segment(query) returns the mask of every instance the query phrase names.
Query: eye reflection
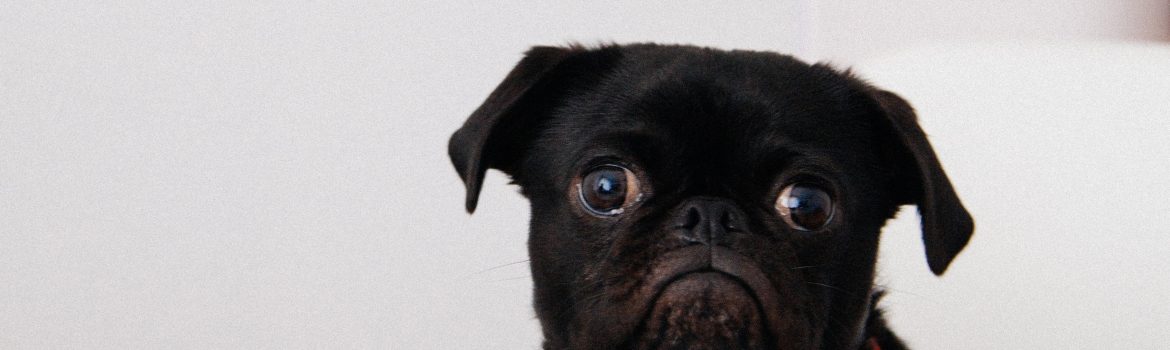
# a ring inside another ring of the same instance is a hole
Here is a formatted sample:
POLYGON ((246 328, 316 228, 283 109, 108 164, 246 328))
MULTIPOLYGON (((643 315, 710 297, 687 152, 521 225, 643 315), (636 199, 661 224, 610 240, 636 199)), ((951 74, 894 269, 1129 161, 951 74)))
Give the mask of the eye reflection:
POLYGON ((584 208, 595 214, 605 216, 614 216, 622 213, 624 207, 634 202, 637 198, 639 185, 637 179, 631 171, 623 167, 615 165, 604 165, 592 169, 582 179, 578 186, 580 201, 584 208))
POLYGON ((817 230, 823 227, 832 219, 833 207, 832 199, 827 192, 815 186, 803 184, 791 184, 782 190, 775 203, 775 208, 784 221, 792 228, 803 231, 810 231, 817 230))

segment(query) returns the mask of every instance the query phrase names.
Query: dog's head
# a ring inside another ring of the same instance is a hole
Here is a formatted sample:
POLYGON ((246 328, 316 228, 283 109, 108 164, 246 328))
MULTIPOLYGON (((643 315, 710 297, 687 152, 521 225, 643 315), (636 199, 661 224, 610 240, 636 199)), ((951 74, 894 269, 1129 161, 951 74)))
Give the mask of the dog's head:
POLYGON ((940 275, 968 241, 974 225, 954 192, 909 105, 899 97, 824 65, 808 65, 786 55, 647 44, 593 48, 534 47, 450 140, 450 156, 467 187, 467 210, 474 211, 486 168, 498 168, 511 176, 531 202, 530 251, 537 311, 548 349, 658 348, 742 348, 837 349, 859 346, 869 306, 880 229, 902 204, 918 205, 929 268, 940 275))

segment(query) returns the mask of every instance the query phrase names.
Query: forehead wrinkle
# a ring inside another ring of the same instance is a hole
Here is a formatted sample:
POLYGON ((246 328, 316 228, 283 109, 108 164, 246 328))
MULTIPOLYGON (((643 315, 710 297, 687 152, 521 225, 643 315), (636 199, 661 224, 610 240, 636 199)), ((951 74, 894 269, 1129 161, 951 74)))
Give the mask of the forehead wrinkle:
POLYGON ((666 137, 660 133, 649 129, 615 129, 595 136, 589 137, 584 148, 578 151, 584 153, 599 149, 611 149, 632 154, 641 159, 650 159, 664 155, 664 151, 658 146, 668 144, 666 137))
POLYGON ((707 182, 709 187, 717 181, 740 181, 739 176, 751 176, 762 159, 757 151, 763 149, 754 143, 761 139, 774 140, 771 122, 778 114, 771 100, 755 88, 739 90, 733 89, 729 84, 704 79, 696 81, 673 81, 647 92, 638 98, 634 111, 648 117, 648 127, 659 130, 673 140, 681 141, 677 146, 664 150, 671 158, 670 163, 681 171, 694 172, 690 178, 707 182))

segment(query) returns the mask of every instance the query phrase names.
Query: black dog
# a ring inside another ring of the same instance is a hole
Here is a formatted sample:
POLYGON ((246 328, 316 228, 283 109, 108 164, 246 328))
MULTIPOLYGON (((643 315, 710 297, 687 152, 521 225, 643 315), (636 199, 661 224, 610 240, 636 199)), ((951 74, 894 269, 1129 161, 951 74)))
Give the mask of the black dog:
POLYGON ((874 269, 880 229, 902 204, 917 204, 930 268, 939 275, 966 244, 974 225, 955 193, 908 104, 899 97, 824 65, 808 65, 791 57, 771 53, 643 44, 626 46, 533 48, 449 141, 449 155, 467 187, 466 209, 473 212, 486 168, 498 168, 511 176, 531 203, 530 250, 536 310, 543 327, 545 349, 898 349, 904 346, 885 326, 875 304, 874 269))

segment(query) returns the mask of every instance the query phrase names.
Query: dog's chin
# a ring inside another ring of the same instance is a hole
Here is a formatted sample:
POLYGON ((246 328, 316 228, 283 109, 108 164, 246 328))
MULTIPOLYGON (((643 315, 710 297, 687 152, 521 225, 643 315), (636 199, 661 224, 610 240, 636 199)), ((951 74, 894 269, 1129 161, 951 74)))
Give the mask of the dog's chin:
POLYGON ((681 276, 668 284, 656 297, 638 333, 633 348, 640 349, 767 349, 769 341, 766 330, 766 322, 759 303, 747 285, 732 276, 719 272, 695 272, 681 276))
MULTIPOLYGON (((782 303, 781 295, 794 295, 791 289, 782 294, 771 282, 768 275, 752 260, 727 248, 696 245, 670 251, 653 260, 650 271, 630 293, 613 293, 614 297, 601 299, 589 310, 579 315, 581 322, 572 338, 572 349, 616 348, 631 349, 814 349, 819 335, 804 308, 792 303, 782 303)), ((784 280, 796 280, 795 276, 773 275, 784 280)))

